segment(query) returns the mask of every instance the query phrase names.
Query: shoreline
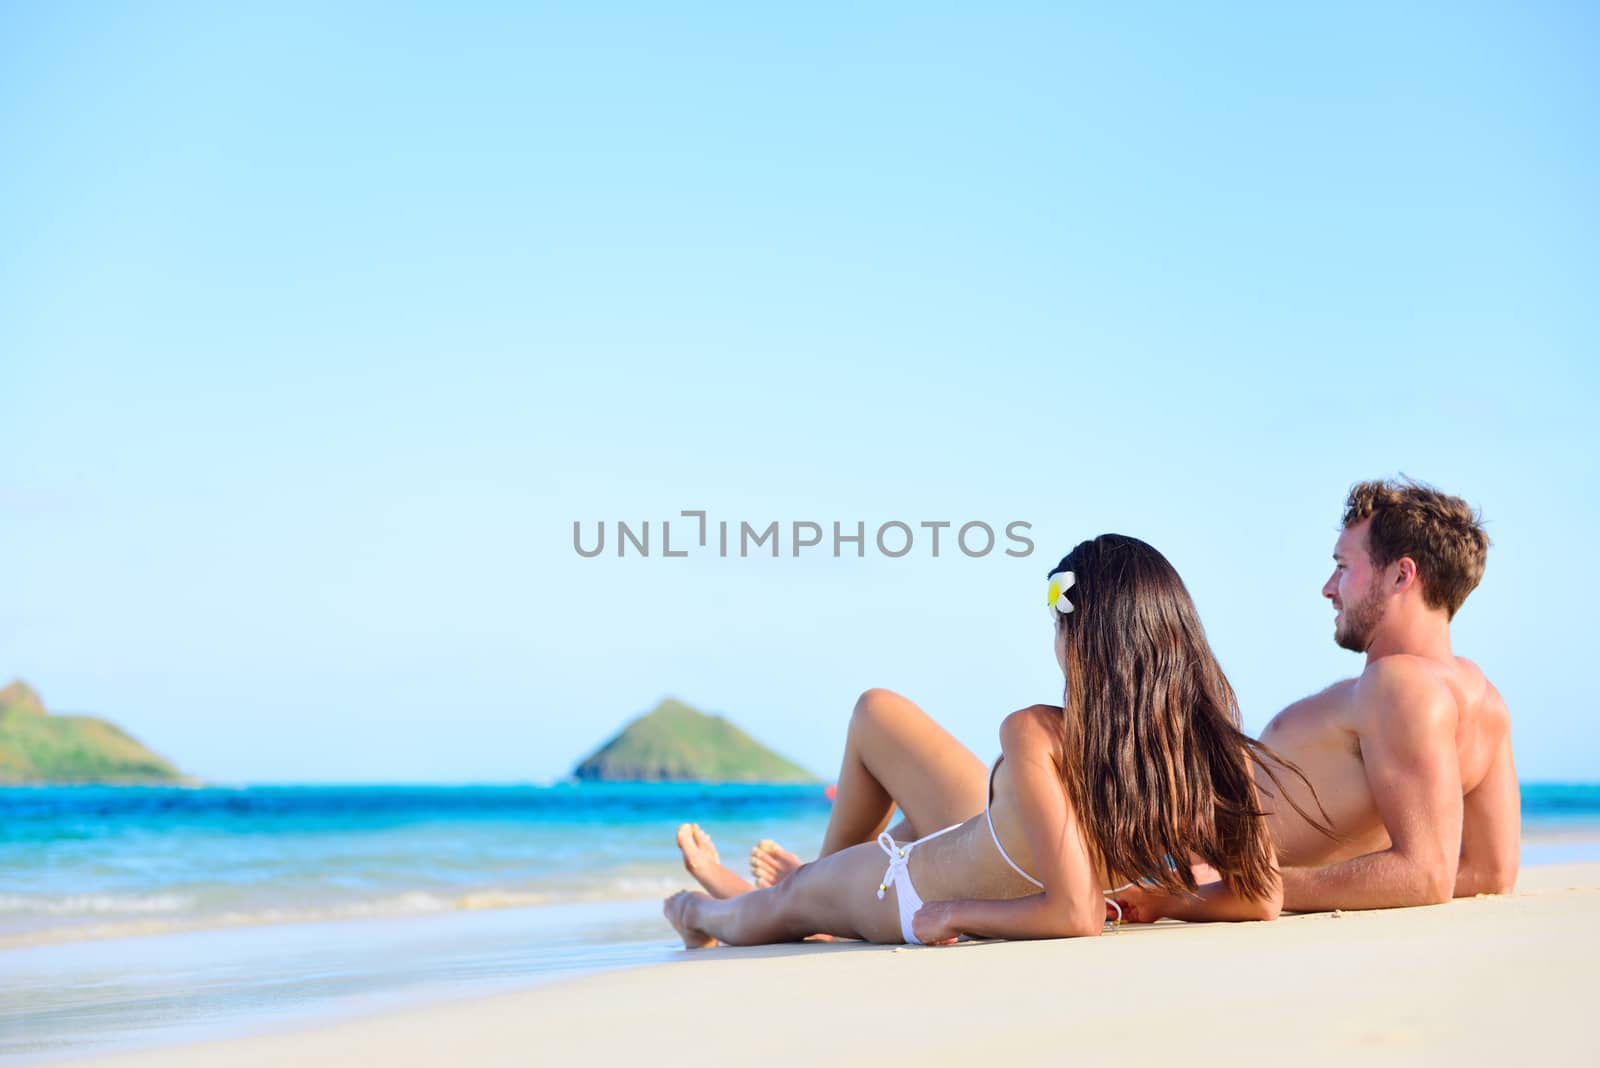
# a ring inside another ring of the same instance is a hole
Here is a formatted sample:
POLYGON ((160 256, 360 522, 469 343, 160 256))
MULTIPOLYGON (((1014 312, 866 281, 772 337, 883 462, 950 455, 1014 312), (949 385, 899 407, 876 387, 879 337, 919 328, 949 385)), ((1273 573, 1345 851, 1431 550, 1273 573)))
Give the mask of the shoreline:
MULTIPOLYGON (((138 914, 138 910, 118 910, 96 923, 0 931, 0 959, 10 952, 90 942, 121 942, 130 938, 157 938, 276 927, 303 927, 312 924, 361 924, 437 918, 481 911, 538 910, 567 910, 629 902, 655 902, 680 889, 695 889, 683 872, 682 861, 674 859, 648 871, 634 871, 628 881, 639 885, 628 892, 575 889, 571 883, 537 887, 458 887, 449 892, 436 888, 393 891, 375 900, 358 900, 320 907, 307 903, 219 913, 161 918, 114 918, 138 914)), ((1522 831, 1522 869, 1570 863, 1600 863, 1600 823, 1582 822, 1545 822, 1522 831)))
MULTIPOLYGON (((677 860, 631 877, 642 886, 629 893, 580 892, 569 887, 528 889, 475 888, 440 894, 437 890, 394 891, 381 900, 320 908, 310 905, 265 908, 255 913, 202 914, 175 918, 107 919, 99 923, 0 931, 0 960, 6 953, 95 942, 109 942, 265 928, 303 927, 307 925, 384 923, 413 919, 424 920, 466 913, 537 909, 557 910, 658 900, 681 888, 694 888, 677 860), (414 903, 417 897, 430 899, 424 906, 414 903)), ((1523 830, 1521 868, 1526 869, 1566 864, 1600 863, 1600 824, 1584 821, 1570 824, 1548 823, 1523 830)))
POLYGON ((1072 1056, 1187 1060, 1280 1063, 1288 1049, 1298 1061, 1412 1063, 1419 1057, 1549 1056, 1572 1059, 1592 1051, 1586 1016, 1590 955, 1600 943, 1600 863, 1527 867, 1514 894, 1417 909, 1290 915, 1269 924, 1133 926, 1099 938, 1044 942, 977 942, 941 948, 806 944, 675 953, 670 960, 559 979, 537 986, 279 1032, 49 1062, 82 1066, 336 1064, 362 1056, 396 1066, 440 1063, 519 1064, 557 1057, 704 1064, 706 1028, 731 1060, 753 1048, 775 1063, 971 1062, 1004 1056, 1030 1063, 1072 1056), (942 1028, 933 1023, 956 1004, 968 1006, 974 1027, 942 1028))

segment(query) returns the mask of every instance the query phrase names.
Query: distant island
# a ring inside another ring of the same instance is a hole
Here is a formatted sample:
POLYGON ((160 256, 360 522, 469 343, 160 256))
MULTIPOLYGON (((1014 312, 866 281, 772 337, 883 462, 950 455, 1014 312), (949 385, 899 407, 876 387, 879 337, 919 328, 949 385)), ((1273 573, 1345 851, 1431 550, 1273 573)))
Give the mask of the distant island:
POLYGON ((707 715, 671 697, 660 702, 651 712, 637 719, 575 767, 573 777, 587 781, 677 781, 761 783, 812 783, 820 781, 809 772, 765 747, 722 717, 707 715))
POLYGON ((0 785, 67 784, 186 784, 192 782, 165 759, 151 751, 118 727, 100 718, 78 715, 50 715, 37 691, 19 679, 0 690, 0 785))

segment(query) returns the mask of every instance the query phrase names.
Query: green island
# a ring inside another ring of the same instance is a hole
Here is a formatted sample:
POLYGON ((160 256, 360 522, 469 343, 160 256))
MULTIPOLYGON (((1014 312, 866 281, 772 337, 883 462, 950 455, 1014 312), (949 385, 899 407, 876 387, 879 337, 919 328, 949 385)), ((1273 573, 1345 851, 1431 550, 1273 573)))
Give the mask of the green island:
POLYGON ((583 781, 686 781, 716 783, 812 783, 820 781, 813 774, 766 748, 724 718, 706 714, 676 699, 666 698, 577 765, 572 776, 583 781))
POLYGON ((19 679, 0 690, 0 785, 93 784, 187 784, 194 781, 181 773, 171 764, 110 722, 91 716, 50 714, 36 690, 19 679))

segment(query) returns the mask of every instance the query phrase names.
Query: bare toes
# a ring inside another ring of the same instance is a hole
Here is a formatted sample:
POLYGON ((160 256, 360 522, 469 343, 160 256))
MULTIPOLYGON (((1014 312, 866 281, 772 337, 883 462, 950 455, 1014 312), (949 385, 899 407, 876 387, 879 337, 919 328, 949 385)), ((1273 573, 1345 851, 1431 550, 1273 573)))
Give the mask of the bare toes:
POLYGON ((802 866, 799 857, 769 839, 763 839, 752 848, 750 856, 750 867, 757 886, 763 888, 772 886, 786 878, 802 866))
POLYGON ((692 824, 691 829, 691 835, 695 846, 713 862, 720 862, 718 852, 710 835, 697 824, 692 824))
POLYGON ((721 864, 712 838, 697 824, 684 823, 677 829, 676 842, 682 854, 686 869, 693 873, 721 864))

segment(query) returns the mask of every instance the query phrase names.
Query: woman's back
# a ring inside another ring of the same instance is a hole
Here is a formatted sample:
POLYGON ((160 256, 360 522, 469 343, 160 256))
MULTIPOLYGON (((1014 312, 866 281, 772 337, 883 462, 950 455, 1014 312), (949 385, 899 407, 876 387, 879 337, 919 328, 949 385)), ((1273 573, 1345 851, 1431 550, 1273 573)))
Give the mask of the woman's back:
MULTIPOLYGON (((1059 707, 1036 705, 1008 716, 1008 724, 1018 724, 1023 730, 1002 731, 1002 737, 1019 735, 1034 743, 1027 752, 1003 752, 992 769, 992 792, 987 813, 979 813, 945 835, 921 844, 909 860, 913 879, 929 900, 964 898, 1005 900, 1037 894, 1040 889, 1035 873, 1039 868, 1026 831, 1024 809, 1017 795, 1014 768, 1019 760, 1046 760, 1053 766, 1059 764, 1059 707), (1018 874, 1013 864, 1027 874, 1018 874)), ((1086 868, 1092 863, 1086 850, 1079 850, 1074 859, 1086 868)))

